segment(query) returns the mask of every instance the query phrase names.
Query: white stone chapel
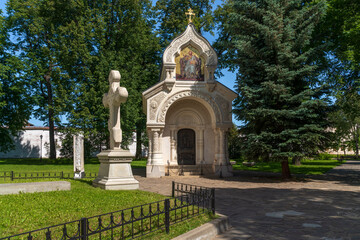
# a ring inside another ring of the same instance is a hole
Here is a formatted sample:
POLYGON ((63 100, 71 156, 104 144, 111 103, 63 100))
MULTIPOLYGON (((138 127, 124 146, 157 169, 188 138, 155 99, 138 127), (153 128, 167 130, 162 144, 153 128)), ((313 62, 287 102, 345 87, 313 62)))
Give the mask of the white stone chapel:
POLYGON ((192 168, 201 169, 202 174, 211 174, 225 177, 232 175, 232 168, 229 162, 227 147, 227 134, 232 125, 232 118, 231 114, 232 102, 236 97, 236 93, 214 79, 214 73, 217 66, 217 55, 210 43, 195 30, 190 18, 188 27, 183 33, 172 41, 163 54, 160 81, 156 84, 143 92, 143 107, 147 117, 147 131, 149 139, 149 153, 145 177, 156 178, 167 175, 181 175, 180 170, 192 168))

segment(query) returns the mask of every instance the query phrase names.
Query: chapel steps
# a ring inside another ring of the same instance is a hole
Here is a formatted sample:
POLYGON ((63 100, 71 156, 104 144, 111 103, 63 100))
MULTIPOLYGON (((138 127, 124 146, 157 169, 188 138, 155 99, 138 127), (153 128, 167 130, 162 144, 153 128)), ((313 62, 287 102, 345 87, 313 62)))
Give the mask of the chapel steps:
POLYGON ((210 176, 215 175, 211 166, 189 165, 176 165, 174 166, 166 166, 165 171, 166 176, 198 176, 205 175, 207 176, 212 175, 210 176))

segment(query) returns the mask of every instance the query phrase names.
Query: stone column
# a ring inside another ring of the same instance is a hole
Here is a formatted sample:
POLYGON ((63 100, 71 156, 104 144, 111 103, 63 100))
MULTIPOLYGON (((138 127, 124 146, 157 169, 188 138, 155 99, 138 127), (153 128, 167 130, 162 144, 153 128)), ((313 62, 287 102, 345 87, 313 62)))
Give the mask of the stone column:
POLYGON ((127 150, 121 149, 122 133, 120 123, 120 105, 126 101, 128 94, 126 88, 120 87, 120 82, 121 76, 119 72, 112 70, 109 75, 110 88, 108 93, 104 95, 103 100, 104 106, 110 108, 110 115, 108 123, 108 127, 110 134, 110 149, 102 152, 97 155, 100 161, 100 165, 98 177, 93 182, 93 186, 102 188, 108 190, 124 190, 139 189, 139 183, 133 176, 130 164, 134 156, 127 150))
POLYGON ((216 157, 216 161, 214 164, 214 170, 216 175, 223 177, 228 177, 233 176, 232 171, 232 169, 227 160, 227 155, 226 157, 227 151, 227 138, 226 136, 227 128, 218 128, 216 129, 218 134, 216 138, 217 140, 218 138, 217 145, 217 151, 215 155, 216 157))
POLYGON ((170 165, 177 165, 177 154, 176 147, 177 149, 176 135, 176 131, 175 127, 170 127, 170 165))
POLYGON ((199 128, 197 131, 198 134, 196 146, 197 152, 197 163, 195 164, 204 164, 204 130, 203 128, 199 128))
POLYGON ((150 164, 147 164, 146 171, 146 177, 153 178, 160 178, 161 176, 165 176, 165 164, 163 159, 162 146, 162 139, 163 127, 153 127, 155 128, 150 128, 150 131, 149 142, 151 142, 151 157, 150 164))
POLYGON ((152 163, 152 143, 151 139, 152 141, 151 134, 152 134, 151 131, 147 131, 148 136, 149 140, 149 148, 148 152, 149 150, 148 156, 147 165, 151 165, 152 163))
POLYGON ((218 163, 219 155, 219 133, 218 128, 215 128, 214 131, 215 142, 214 143, 214 163, 212 164, 216 165, 218 163))

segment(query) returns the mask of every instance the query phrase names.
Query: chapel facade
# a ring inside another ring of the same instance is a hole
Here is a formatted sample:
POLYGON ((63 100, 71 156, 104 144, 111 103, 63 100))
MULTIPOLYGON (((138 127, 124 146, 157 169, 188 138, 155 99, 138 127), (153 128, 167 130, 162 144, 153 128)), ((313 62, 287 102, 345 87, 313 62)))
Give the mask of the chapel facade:
POLYGON ((149 152, 146 170, 146 177, 157 178, 167 175, 181 175, 188 170, 200 174, 209 174, 221 176, 232 176, 232 168, 229 162, 227 146, 227 134, 232 125, 232 101, 236 98, 237 94, 214 79, 214 73, 216 69, 218 60, 216 53, 208 41, 197 32, 193 24, 189 22, 186 31, 172 41, 163 54, 160 81, 156 84, 143 92, 143 109, 147 116, 146 126, 149 139, 149 152))

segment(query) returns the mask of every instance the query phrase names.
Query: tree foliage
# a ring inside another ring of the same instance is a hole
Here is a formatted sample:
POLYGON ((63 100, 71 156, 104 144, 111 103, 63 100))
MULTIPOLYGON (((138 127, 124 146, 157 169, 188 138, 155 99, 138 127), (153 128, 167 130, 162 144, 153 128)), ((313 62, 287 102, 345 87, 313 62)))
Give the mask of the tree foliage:
POLYGON ((56 158, 55 133, 55 123, 59 121, 59 116, 65 112, 65 108, 68 103, 68 97, 72 91, 73 84, 67 73, 62 67, 61 45, 63 40, 66 36, 64 28, 73 22, 79 13, 71 7, 76 6, 76 1, 68 0, 64 1, 44 0, 28 0, 24 1, 12 0, 7 1, 7 21, 10 27, 11 33, 16 40, 14 41, 20 58, 25 66, 24 73, 20 77, 30 85, 27 90, 33 97, 37 106, 33 111, 34 116, 48 123, 49 128, 50 158, 56 158))
POLYGON ((0 11, 0 137, 0 152, 6 152, 14 147, 12 136, 16 135, 17 132, 22 130, 23 127, 30 116, 32 107, 32 103, 30 98, 27 93, 27 87, 21 77, 21 74, 24 69, 22 62, 16 55, 14 47, 9 38, 9 32, 5 20, 0 11))
MULTIPOLYGON (((74 53, 80 46, 82 49, 68 66, 72 71, 77 84, 73 94, 74 102, 68 115, 69 123, 68 127, 83 130, 86 137, 97 136, 98 141, 103 141, 108 138, 107 122, 108 118, 108 110, 103 107, 102 100, 103 94, 107 92, 109 87, 108 76, 110 70, 115 69, 120 71, 121 77, 120 85, 127 88, 129 95, 126 103, 121 105, 121 123, 123 131, 123 147, 132 141, 134 129, 140 134, 145 131, 145 116, 142 111, 141 93, 157 81, 159 72, 159 42, 153 32, 154 22, 149 18, 151 5, 149 1, 117 1, 113 2, 99 1, 97 3, 93 2, 86 6, 86 11, 80 25, 86 29, 80 34, 76 25, 70 32, 76 37, 67 39, 63 44, 67 46, 74 46, 74 53), (79 39, 78 45, 73 43, 73 39, 79 39), (78 68, 81 73, 75 72, 78 68)), ((98 147, 101 142, 94 142, 94 147, 98 147)))
POLYGON ((313 45, 319 45, 326 41, 326 48, 323 54, 318 55, 318 61, 322 64, 323 70, 323 78, 331 85, 332 92, 335 99, 335 104, 338 110, 331 117, 335 124, 337 138, 335 142, 345 147, 344 144, 348 147, 354 149, 358 156, 359 129, 358 129, 360 114, 358 110, 360 103, 360 8, 360 2, 355 0, 327 0, 327 11, 326 16, 317 27, 315 32, 313 45))
MULTIPOLYGON (((151 2, 147 0, 135 1, 104 1, 68 0, 64 1, 46 0, 8 0, 8 21, 11 28, 11 33, 17 37, 16 45, 20 53, 20 57, 27 67, 22 77, 31 84, 29 89, 36 101, 35 116, 49 123, 50 131, 50 149, 55 149, 53 129, 57 123, 59 128, 65 126, 67 132, 83 132, 87 138, 91 138, 95 148, 104 143, 108 137, 107 125, 108 111, 102 105, 102 95, 107 92, 109 86, 107 77, 111 69, 119 70, 122 76, 121 85, 128 89, 129 97, 126 104, 121 105, 121 118, 124 135, 124 147, 131 141, 135 129, 141 133, 145 128, 145 117, 142 112, 141 93, 157 81, 159 69, 159 41, 153 32, 154 22, 151 16, 151 2), (65 114, 69 123, 62 126, 59 117, 65 114)), ((51 151, 50 157, 55 158, 55 151, 51 151)))
POLYGON ((336 148, 350 149, 354 150, 357 157, 359 156, 359 151, 360 129, 360 117, 359 113, 360 103, 360 94, 356 91, 353 90, 345 92, 342 96, 337 98, 336 105, 338 110, 331 115, 332 120, 335 124, 335 130, 338 144, 336 148))
POLYGON ((156 15, 159 20, 159 26, 158 31, 161 38, 161 43, 162 47, 166 47, 174 38, 180 34, 185 30, 188 23, 187 17, 184 13, 190 8, 192 8, 195 14, 195 18, 193 18, 193 23, 198 32, 208 32, 212 33, 215 25, 212 9, 215 0, 158 0, 155 7, 156 15))
POLYGON ((300 158, 315 151, 323 146, 326 140, 326 135, 328 103, 326 97, 326 90, 323 85, 314 75, 317 66, 313 63, 315 50, 309 47, 313 30, 323 14, 325 9, 322 2, 311 4, 297 0, 288 1, 268 0, 253 1, 247 0, 230 0, 224 8, 228 14, 222 17, 221 33, 218 42, 217 47, 224 50, 220 57, 223 65, 237 70, 236 88, 239 95, 234 104, 234 112, 237 119, 243 121, 244 125, 239 128, 244 138, 243 148, 249 158, 266 160, 270 159, 280 161, 283 165, 283 177, 289 177, 288 158, 300 158))

